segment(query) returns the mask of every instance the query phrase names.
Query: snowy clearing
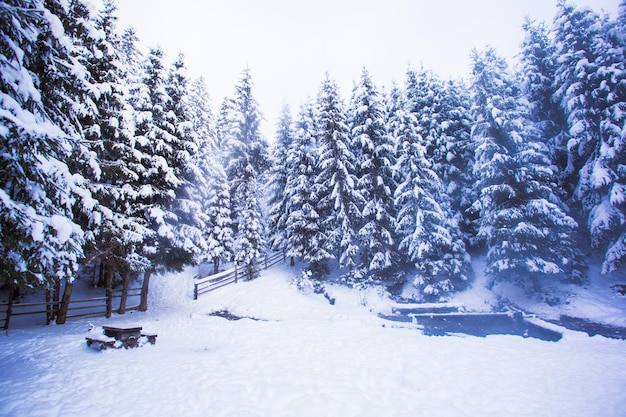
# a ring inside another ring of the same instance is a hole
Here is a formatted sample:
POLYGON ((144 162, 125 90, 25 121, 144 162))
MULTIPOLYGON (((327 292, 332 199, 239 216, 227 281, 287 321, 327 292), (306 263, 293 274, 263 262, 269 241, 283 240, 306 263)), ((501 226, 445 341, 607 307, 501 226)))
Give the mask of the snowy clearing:
POLYGON ((332 286, 333 306, 321 295, 300 293, 291 282, 295 270, 282 266, 263 273, 260 279, 224 288, 192 301, 192 271, 176 275, 153 277, 150 312, 103 318, 76 320, 62 326, 51 325, 12 330, 0 339, 0 391, 2 416, 99 416, 108 411, 120 416, 377 416, 623 416, 626 405, 626 370, 625 342, 565 330, 564 338, 556 343, 514 336, 490 336, 483 338, 469 336, 427 337, 410 324, 400 325, 381 320, 375 313, 387 309, 391 303, 375 294, 332 286), (141 325, 144 329, 158 334, 157 344, 134 349, 96 351, 85 346, 91 322, 99 330, 102 325, 141 325), (208 314, 222 309, 245 319, 231 321, 208 314))

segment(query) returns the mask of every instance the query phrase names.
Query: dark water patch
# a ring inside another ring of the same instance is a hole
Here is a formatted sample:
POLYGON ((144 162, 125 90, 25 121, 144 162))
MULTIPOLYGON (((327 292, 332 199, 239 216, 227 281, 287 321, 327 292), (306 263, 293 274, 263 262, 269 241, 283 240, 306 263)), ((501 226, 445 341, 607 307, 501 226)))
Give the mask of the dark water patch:
POLYGON ((221 317, 230 321, 234 321, 244 319, 249 319, 257 321, 262 320, 257 318, 246 316, 239 316, 232 313, 226 310, 218 310, 220 311, 215 311, 211 313, 208 313, 209 316, 221 317))
POLYGON ((550 320, 550 322, 561 326, 571 330, 584 332, 591 336, 600 335, 609 338, 624 340, 626 340, 626 328, 599 323, 585 319, 565 315, 561 315, 559 320, 550 320))
POLYGON ((385 319, 398 322, 413 322, 422 327, 424 335, 443 336, 461 333, 481 337, 498 334, 505 335, 513 335, 536 338, 547 341, 560 341, 563 335, 556 331, 525 320, 521 312, 509 313, 464 313, 454 312, 452 313, 415 313, 387 315, 380 315, 385 319))

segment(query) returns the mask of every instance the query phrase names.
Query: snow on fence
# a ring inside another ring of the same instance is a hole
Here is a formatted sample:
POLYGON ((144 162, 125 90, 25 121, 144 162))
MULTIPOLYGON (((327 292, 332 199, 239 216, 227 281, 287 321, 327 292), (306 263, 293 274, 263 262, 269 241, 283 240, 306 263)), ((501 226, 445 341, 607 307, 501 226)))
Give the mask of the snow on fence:
MULTIPOLYGON (((4 330, 8 330, 11 318, 15 317, 39 314, 45 315, 46 320, 46 324, 50 324, 56 317, 62 301, 29 302, 25 303, 16 303, 9 296, 9 302, 0 304, 0 324, 4 330)), ((71 299, 69 303, 67 319, 83 317, 103 315, 108 318, 112 315, 113 307, 113 300, 120 299, 120 309, 123 289, 111 290, 110 296, 88 298, 86 299, 71 299)), ((141 294, 141 288, 129 288, 127 297, 139 297, 141 294)), ((134 306, 124 307, 126 311, 139 309, 139 305, 134 306)))
POLYGON ((194 280, 194 300, 197 300, 200 295, 204 294, 227 285, 237 283, 239 279, 252 279, 258 276, 260 271, 285 261, 286 257, 284 253, 280 252, 275 252, 269 255, 266 253, 264 258, 259 258, 256 262, 249 266, 240 266, 236 265, 232 268, 212 275, 196 276, 194 280))

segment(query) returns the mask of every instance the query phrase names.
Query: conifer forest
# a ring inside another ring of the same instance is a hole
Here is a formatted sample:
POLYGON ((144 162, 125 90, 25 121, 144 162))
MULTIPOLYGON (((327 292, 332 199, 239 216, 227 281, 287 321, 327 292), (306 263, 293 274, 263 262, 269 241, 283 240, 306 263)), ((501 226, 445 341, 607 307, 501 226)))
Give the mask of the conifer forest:
POLYGON ((272 139, 261 135, 262 110, 254 95, 253 68, 244 68, 230 96, 213 109, 204 79, 188 77, 183 55, 168 58, 160 48, 141 49, 136 31, 117 28, 115 4, 109 0, 95 13, 80 0, 3 0, 0 9, 0 286, 50 289, 73 281, 83 266, 96 263, 126 279, 210 262, 216 271, 233 261, 247 269, 266 251, 283 251, 288 260, 304 264, 304 273, 320 281, 339 268, 346 285, 413 285, 425 300, 435 300, 466 287, 474 275, 472 257, 483 256, 490 282, 509 281, 537 293, 546 281, 585 283, 588 254, 601 254, 603 274, 619 270, 626 260, 626 3, 622 0, 619 15, 613 18, 560 1, 554 22, 523 21, 525 34, 516 63, 509 63, 490 46, 471 51, 472 67, 469 79, 447 80, 424 68, 408 68, 402 84, 377 86, 366 68, 356 75, 352 91, 340 91, 331 74, 320 74, 320 85, 312 90, 313 98, 297 109, 284 108, 272 139))

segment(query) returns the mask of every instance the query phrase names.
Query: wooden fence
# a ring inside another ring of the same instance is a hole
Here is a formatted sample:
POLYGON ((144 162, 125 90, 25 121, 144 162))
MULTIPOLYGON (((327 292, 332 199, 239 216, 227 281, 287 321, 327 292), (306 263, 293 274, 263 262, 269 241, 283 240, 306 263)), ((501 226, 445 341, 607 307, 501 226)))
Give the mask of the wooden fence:
MULTIPOLYGON (((44 315, 46 325, 55 319, 61 302, 56 301, 18 303, 9 300, 9 302, 0 304, 0 324, 4 330, 8 330, 11 318, 14 317, 39 314, 44 315)), ((118 289, 112 291, 109 297, 97 297, 85 299, 72 299, 69 303, 67 319, 92 316, 100 316, 111 317, 113 310, 113 301, 122 298, 122 290, 118 289)), ((141 288, 129 288, 127 297, 139 297, 141 294, 141 288)), ((127 310, 139 310, 139 305, 124 308, 127 310)))
POLYGON ((285 261, 286 257, 282 252, 274 252, 270 254, 265 253, 265 257, 258 260, 253 264, 251 268, 239 266, 236 265, 232 268, 212 275, 198 276, 194 278, 194 300, 197 300, 199 296, 224 286, 236 283, 241 279, 252 279, 258 276, 260 271, 285 261))

